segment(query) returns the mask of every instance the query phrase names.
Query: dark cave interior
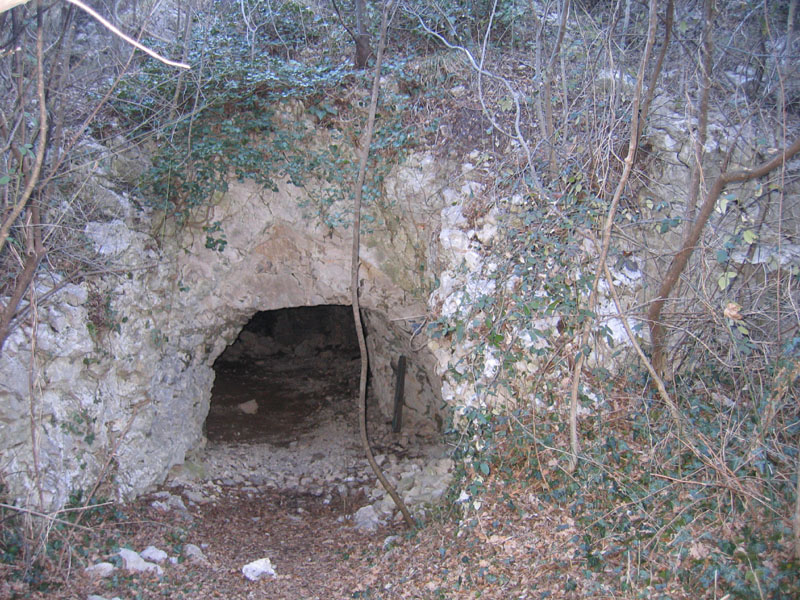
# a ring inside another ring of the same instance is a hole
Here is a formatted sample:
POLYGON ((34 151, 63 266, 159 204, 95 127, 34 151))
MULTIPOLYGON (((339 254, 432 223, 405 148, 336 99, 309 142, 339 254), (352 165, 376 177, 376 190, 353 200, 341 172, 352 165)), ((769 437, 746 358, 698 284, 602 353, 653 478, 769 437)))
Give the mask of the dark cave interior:
POLYGON ((346 412, 353 409, 358 390, 360 359, 351 306, 337 305, 321 305, 257 312, 242 329, 238 337, 214 362, 215 378, 206 430, 209 441, 265 442, 277 445, 287 445, 314 423, 313 415, 324 407, 333 407, 336 412, 346 412))

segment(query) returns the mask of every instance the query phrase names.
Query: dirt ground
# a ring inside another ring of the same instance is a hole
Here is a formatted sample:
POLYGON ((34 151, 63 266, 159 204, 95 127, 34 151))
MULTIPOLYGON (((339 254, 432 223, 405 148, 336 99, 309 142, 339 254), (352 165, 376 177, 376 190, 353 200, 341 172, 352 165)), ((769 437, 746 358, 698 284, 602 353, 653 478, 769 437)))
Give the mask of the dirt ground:
MULTIPOLYGON (((518 475, 486 478, 484 492, 463 503, 456 500, 465 493, 457 479, 446 502, 420 513, 419 529, 408 530, 400 520, 390 520, 371 532, 357 529, 353 513, 370 502, 369 495, 376 485, 358 441, 354 402, 358 360, 350 356, 338 362, 325 353, 304 359, 288 356, 259 364, 237 363, 219 368, 210 417, 207 424, 209 443, 192 468, 182 469, 160 489, 131 503, 102 506, 87 513, 80 523, 84 529, 57 525, 48 531, 49 556, 36 568, 25 571, 21 562, 0 565, 0 598, 95 600, 91 594, 108 600, 185 599, 269 599, 558 598, 618 598, 651 597, 648 590, 625 588, 624 581, 631 562, 622 555, 601 571, 586 571, 580 533, 568 506, 542 502, 539 489, 518 475), (141 552, 150 545, 166 552, 162 574, 129 572, 121 568, 120 547, 141 552), (261 558, 269 558, 276 574, 252 582, 242 574, 242 566, 261 558), (91 577, 83 569, 106 560, 117 567, 108 578, 91 577), (236 407, 257 398, 258 412, 248 415, 236 407), (186 555, 190 543, 200 548, 204 558, 195 560, 186 555)), ((434 440, 423 440, 409 433, 393 434, 384 419, 371 419, 371 434, 388 467, 441 448, 434 440)), ((682 598, 679 589, 664 589, 659 597, 682 598)))
MULTIPOLYGON (((323 352, 310 357, 276 356, 269 360, 224 362, 217 365, 210 414, 206 423, 208 445, 195 460, 200 469, 182 469, 159 490, 135 502, 97 511, 84 522, 91 532, 65 530, 61 546, 71 550, 54 554, 41 577, 47 592, 21 593, 31 588, 19 581, 0 588, 0 597, 88 598, 91 593, 106 598, 351 598, 365 590, 364 581, 373 580, 383 558, 409 533, 398 520, 368 532, 358 530, 351 521, 354 511, 369 503, 367 495, 376 482, 366 463, 358 435, 355 401, 360 364, 358 358, 347 354, 323 352), (94 578, 84 574, 84 566, 108 560, 121 567, 117 552, 122 546, 140 552, 150 545, 163 550, 178 564, 162 563, 164 575, 132 574, 118 568, 110 578, 94 578), (268 557, 277 574, 252 583, 240 571, 246 563, 268 557), (199 545, 207 560, 196 562, 181 555, 185 544, 199 545), (239 406, 256 399, 258 408, 255 414, 244 413, 239 406)), ((377 410, 370 411, 370 431, 376 453, 396 453, 391 458, 423 455, 433 440, 392 433, 386 419, 376 418, 377 410)))

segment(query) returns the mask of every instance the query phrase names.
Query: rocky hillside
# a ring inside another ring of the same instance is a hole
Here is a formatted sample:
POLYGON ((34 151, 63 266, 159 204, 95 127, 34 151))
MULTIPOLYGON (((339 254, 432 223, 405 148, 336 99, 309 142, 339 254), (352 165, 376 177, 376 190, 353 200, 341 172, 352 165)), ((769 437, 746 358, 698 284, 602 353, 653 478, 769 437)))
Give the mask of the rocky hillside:
POLYGON ((0 13, 0 52, 3 219, 0 231, 0 545, 5 594, 126 595, 135 584, 176 597, 210 597, 191 578, 229 597, 247 597, 249 578, 228 583, 222 575, 269 554, 278 576, 255 584, 265 597, 794 597, 800 553, 798 354, 800 347, 800 134, 796 3, 681 1, 356 2, 352 8, 320 2, 186 1, 101 3, 87 11, 71 3, 25 3, 0 13), (384 466, 419 521, 420 530, 403 533, 394 507, 353 452, 356 413, 348 410, 350 359, 335 318, 314 317, 256 336, 258 318, 285 319, 286 310, 334 305, 345 316, 351 303, 351 240, 358 158, 367 150, 358 281, 370 359, 370 426, 384 466), (290 441, 302 431, 275 401, 290 382, 308 393, 297 405, 318 408, 306 445, 248 438, 262 418, 290 441), (165 548, 176 564, 132 576, 121 546, 165 548), (250 378, 231 382, 250 394, 221 404, 214 387, 238 370, 250 378), (372 144, 364 147, 370 89, 377 72, 380 92, 372 144), (216 448, 212 419, 221 414, 232 437, 216 448), (325 322, 302 346, 291 345, 318 318, 325 322), (265 524, 264 552, 247 523, 265 524), (404 431, 390 430, 401 395, 404 431), (320 573, 307 571, 302 552, 318 558, 320 573), (109 562, 108 579, 82 569, 109 562), (206 552, 200 562, 185 553, 189 543, 206 552), (331 577, 345 563, 353 577, 331 577), (269 370, 288 377, 262 383, 269 370), (376 64, 382 33, 387 49, 376 64))

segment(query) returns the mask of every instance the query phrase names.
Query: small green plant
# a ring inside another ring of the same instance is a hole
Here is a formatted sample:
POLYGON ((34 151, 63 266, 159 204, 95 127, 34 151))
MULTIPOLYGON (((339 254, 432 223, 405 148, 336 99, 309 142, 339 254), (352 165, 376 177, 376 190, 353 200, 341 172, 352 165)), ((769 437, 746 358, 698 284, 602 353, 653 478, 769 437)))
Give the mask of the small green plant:
POLYGON ((127 317, 120 317, 117 312, 113 309, 113 297, 110 291, 101 292, 95 288, 90 288, 87 301, 85 305, 88 313, 88 317, 87 328, 91 336, 96 339, 104 332, 113 331, 119 332, 121 329, 121 325, 127 322, 127 317))
POLYGON ((222 231, 221 222, 216 221, 210 225, 203 226, 203 230, 206 234, 206 240, 205 247, 212 250, 223 252, 227 244, 227 241, 225 235, 222 231), (214 237, 216 233, 219 237, 214 237))

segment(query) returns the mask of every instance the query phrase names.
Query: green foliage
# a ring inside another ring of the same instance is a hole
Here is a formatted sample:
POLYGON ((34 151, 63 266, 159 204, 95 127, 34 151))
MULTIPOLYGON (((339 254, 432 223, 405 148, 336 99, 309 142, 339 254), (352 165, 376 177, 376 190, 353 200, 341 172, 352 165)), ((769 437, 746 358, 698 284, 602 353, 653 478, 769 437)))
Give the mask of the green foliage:
MULTIPOLYGON (((90 534, 74 535, 77 530, 72 526, 78 524, 85 528, 97 527, 111 522, 118 523, 125 519, 124 515, 111 503, 101 498, 87 498, 84 490, 75 490, 70 495, 64 508, 51 516, 53 520, 38 514, 6 507, 0 507, 0 521, 3 525, 0 529, 0 563, 7 580, 24 583, 30 592, 46 592, 58 586, 51 568, 67 552, 77 558, 88 560, 94 542, 90 534)), ((0 485, 0 493, 4 492, 0 485)))
MULTIPOLYGON (((470 494, 479 494, 493 477, 526 480, 544 502, 567 506, 579 529, 574 559, 588 572, 618 572, 625 588, 652 595, 678 584, 688 590, 717 589, 733 598, 787 598, 799 595, 800 567, 792 558, 792 533, 785 518, 787 506, 793 506, 796 482, 790 477, 797 460, 798 411, 788 392, 796 384, 800 339, 796 336, 784 343, 784 356, 770 362, 734 313, 726 319, 728 340, 706 341, 705 353, 694 350, 691 363, 676 373, 671 396, 679 399, 686 429, 679 432, 659 398, 647 391, 648 372, 634 369, 619 376, 616 385, 628 385, 620 391, 602 371, 592 374, 596 390, 608 383, 607 393, 641 399, 617 422, 607 422, 605 413, 582 418, 581 457, 577 473, 568 474, 564 466, 567 428, 563 415, 564 391, 543 377, 517 370, 536 355, 549 371, 574 359, 557 353, 559 340, 574 340, 586 318, 595 318, 583 308, 591 289, 593 268, 583 265, 585 230, 596 229, 606 207, 583 188, 580 172, 563 175, 558 190, 560 216, 556 223, 545 205, 532 201, 507 208, 504 243, 495 244, 493 258, 499 266, 491 274, 498 290, 484 297, 466 297, 459 312, 431 324, 431 337, 468 347, 470 352, 451 368, 451 379, 473 383, 482 399, 495 395, 511 398, 518 404, 503 409, 473 408, 463 414, 461 455, 467 459, 470 494), (734 365, 721 366, 714 344, 729 344, 734 350, 734 365), (496 376, 486 382, 484 372, 490 356, 500 364, 496 376), (768 365, 755 381, 745 367, 756 364, 768 365), (699 441, 696 452, 686 445, 686 431, 699 441)), ((721 264, 734 251, 755 240, 745 227, 717 253, 721 264)), ((622 253, 609 259, 621 270, 628 259, 622 253)), ((656 225, 665 232, 678 223, 660 221, 656 225)))
MULTIPOLYGON (((137 73, 123 82, 113 104, 132 136, 148 133, 154 135, 158 147, 141 187, 148 203, 183 225, 192 223, 202 208, 213 204, 227 191, 230 178, 249 180, 277 192, 277 181, 288 180, 292 185, 306 189, 305 213, 331 228, 348 224, 352 187, 357 165, 349 139, 356 139, 364 122, 363 107, 335 100, 341 88, 360 83, 346 67, 320 59, 314 63, 301 63, 269 52, 269 41, 247 42, 237 12, 218 7, 219 12, 199 15, 189 46, 189 61, 196 76, 178 78, 172 70, 154 61, 147 61, 137 73), (319 145, 319 131, 327 129, 331 141, 319 145)), ((378 116, 364 201, 366 205, 382 202, 382 183, 387 173, 413 142, 412 127, 402 123, 402 98, 394 98, 378 116)), ((281 39, 281 44, 297 45, 301 30, 291 33, 276 13, 265 30, 281 39)), ((219 223, 202 222, 207 248, 222 252, 227 243, 219 223)), ((302 12, 304 20, 312 17, 305 8, 290 2, 280 6, 279 11, 302 12)), ((379 219, 374 212, 365 215, 366 225, 379 219)), ((304 41, 314 29, 303 28, 304 41)), ((156 50, 164 43, 148 40, 156 50)))
POLYGON ((222 231, 221 222, 216 221, 210 225, 203 226, 203 230, 206 234, 206 240, 205 247, 209 249, 215 250, 222 252, 227 244, 227 240, 225 239, 225 235, 222 231), (220 237, 214 237, 215 234, 220 237))

